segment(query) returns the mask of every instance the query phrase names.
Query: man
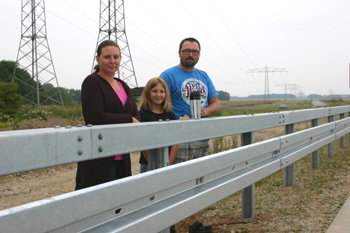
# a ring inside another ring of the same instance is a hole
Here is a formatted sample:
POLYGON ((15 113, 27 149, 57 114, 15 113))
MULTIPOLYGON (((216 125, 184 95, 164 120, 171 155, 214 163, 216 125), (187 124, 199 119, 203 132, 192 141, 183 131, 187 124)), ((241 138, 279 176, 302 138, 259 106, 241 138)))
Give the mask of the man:
MULTIPOLYGON (((160 75, 167 83, 171 95, 173 110, 178 119, 181 115, 190 116, 190 93, 194 91, 200 91, 202 108, 201 109, 201 117, 206 117, 214 114, 220 109, 220 104, 217 96, 219 95, 207 73, 201 70, 195 68, 195 66, 199 60, 201 47, 199 41, 194 38, 187 38, 182 40, 179 47, 180 64, 166 70, 160 75)), ((209 151, 209 140, 187 143, 179 145, 179 149, 175 163, 183 162, 192 159, 208 155, 209 151)), ((189 233, 204 233, 213 231, 213 227, 203 225, 198 219, 198 215, 196 214, 189 217, 189 233)))

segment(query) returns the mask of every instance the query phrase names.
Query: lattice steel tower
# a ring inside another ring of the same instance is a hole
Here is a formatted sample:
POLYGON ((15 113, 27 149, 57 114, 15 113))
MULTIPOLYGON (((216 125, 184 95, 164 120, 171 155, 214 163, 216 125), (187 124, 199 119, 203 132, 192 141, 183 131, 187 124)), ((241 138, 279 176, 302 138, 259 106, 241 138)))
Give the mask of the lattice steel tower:
POLYGON ((28 102, 38 106, 45 104, 56 104, 63 105, 62 97, 60 91, 57 78, 52 59, 47 38, 46 27, 45 7, 44 0, 22 0, 21 29, 21 38, 16 61, 16 65, 12 79, 18 82, 23 98, 28 102), (18 72, 17 68, 21 68, 25 70, 29 73, 30 77, 22 79, 16 76, 18 72))
MULTIPOLYGON (((100 12, 99 29, 99 33, 95 52, 98 46, 102 41, 107 40, 112 40, 116 42, 119 46, 121 50, 122 58, 121 62, 120 67, 117 73, 117 77, 123 80, 131 87, 138 87, 137 81, 129 46, 125 29, 124 1, 125 0, 100 0, 100 12)), ((92 71, 96 63, 94 55, 92 71)))
POLYGON ((256 72, 263 73, 261 72, 265 73, 265 78, 264 95, 264 99, 265 101, 270 99, 269 90, 269 79, 268 74, 271 72, 289 72, 283 68, 273 68, 266 66, 262 68, 251 69, 246 72, 247 73, 258 73, 256 72))

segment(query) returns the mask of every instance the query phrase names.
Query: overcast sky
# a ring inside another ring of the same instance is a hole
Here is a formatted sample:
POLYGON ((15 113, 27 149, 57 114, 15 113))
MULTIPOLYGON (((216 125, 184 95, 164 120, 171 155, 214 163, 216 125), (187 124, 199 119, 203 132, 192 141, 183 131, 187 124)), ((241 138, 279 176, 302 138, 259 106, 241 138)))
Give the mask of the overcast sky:
MULTIPOLYGON (((343 0, 219 0, 125 0, 126 31, 139 87, 144 86, 150 78, 158 76, 164 70, 179 63, 178 50, 179 42, 186 37, 196 37, 201 43, 202 49, 200 59, 196 67, 205 70, 211 77, 217 89, 229 92, 231 96, 246 96, 256 94, 264 94, 265 86, 265 72, 248 72, 249 71, 261 71, 267 66, 269 70, 285 70, 289 72, 268 72, 269 93, 316 94, 349 94, 350 32, 350 0, 343 0)), ((99 0, 50 0, 45 2, 47 35, 59 85, 66 88, 80 89, 82 81, 90 72, 95 51, 99 27, 99 0)), ((0 60, 16 60, 21 34, 21 0, 0 0, 1 35, 0 40, 0 60)))

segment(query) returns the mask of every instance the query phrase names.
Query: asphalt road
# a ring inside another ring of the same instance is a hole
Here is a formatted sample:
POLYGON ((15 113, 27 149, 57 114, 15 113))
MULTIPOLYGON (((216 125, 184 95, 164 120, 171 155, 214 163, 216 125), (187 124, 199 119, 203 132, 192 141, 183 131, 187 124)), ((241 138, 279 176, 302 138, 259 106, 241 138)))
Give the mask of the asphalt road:
POLYGON ((325 106, 326 104, 320 101, 316 100, 312 100, 311 103, 312 101, 313 106, 317 107, 321 106, 325 106))

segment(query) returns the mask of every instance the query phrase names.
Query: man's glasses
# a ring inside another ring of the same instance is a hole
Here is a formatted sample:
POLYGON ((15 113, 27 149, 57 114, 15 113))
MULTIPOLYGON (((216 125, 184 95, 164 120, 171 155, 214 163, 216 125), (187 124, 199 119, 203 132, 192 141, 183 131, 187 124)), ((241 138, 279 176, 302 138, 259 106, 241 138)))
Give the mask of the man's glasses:
POLYGON ((185 55, 190 55, 191 52, 194 56, 199 55, 200 51, 199 50, 195 50, 185 49, 186 50, 181 50, 181 52, 185 55))

